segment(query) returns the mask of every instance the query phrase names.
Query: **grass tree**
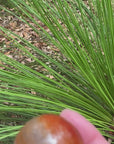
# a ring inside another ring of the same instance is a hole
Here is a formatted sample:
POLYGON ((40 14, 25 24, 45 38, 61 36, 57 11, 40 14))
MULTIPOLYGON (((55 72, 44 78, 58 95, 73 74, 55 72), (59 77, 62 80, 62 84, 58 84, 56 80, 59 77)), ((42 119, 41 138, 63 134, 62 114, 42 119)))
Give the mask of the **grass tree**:
POLYGON ((54 78, 47 77, 44 73, 39 72, 34 69, 11 58, 1 53, 0 54, 1 67, 0 72, 0 141, 12 143, 13 140, 18 131, 26 121, 34 116, 45 113, 54 113, 59 114, 63 109, 68 108, 77 111, 85 117, 99 129, 103 135, 109 138, 113 138, 114 126, 114 20, 111 0, 89 0, 87 5, 81 0, 29 0, 28 1, 22 0, 12 0, 16 8, 18 8, 19 13, 10 11, 2 7, 1 8, 20 19, 22 21, 27 24, 37 33, 46 38, 48 45, 52 45, 59 49, 61 54, 63 57, 59 59, 50 56, 45 53, 28 41, 11 31, 3 27, 0 28, 9 38, 13 40, 13 43, 17 49, 21 49, 22 53, 33 60, 34 60, 37 65, 40 65, 46 69, 47 73, 54 78), (40 20, 49 29, 48 33, 36 20, 40 20), (28 22, 28 19, 35 24, 34 26, 28 22), (9 103, 6 106, 5 102, 9 103), (46 63, 49 62, 49 65, 46 63))

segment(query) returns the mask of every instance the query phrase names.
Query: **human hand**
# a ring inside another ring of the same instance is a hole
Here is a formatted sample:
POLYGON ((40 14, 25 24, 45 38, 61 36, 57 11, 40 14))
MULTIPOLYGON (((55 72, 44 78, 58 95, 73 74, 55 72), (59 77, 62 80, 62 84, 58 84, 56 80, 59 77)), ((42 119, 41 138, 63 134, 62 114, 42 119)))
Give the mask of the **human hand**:
POLYGON ((105 139, 95 127, 95 126, 91 124, 91 123, 78 113, 74 111, 67 109, 66 109, 62 111, 60 115, 72 124, 79 132, 83 140, 84 144, 109 144, 105 139))

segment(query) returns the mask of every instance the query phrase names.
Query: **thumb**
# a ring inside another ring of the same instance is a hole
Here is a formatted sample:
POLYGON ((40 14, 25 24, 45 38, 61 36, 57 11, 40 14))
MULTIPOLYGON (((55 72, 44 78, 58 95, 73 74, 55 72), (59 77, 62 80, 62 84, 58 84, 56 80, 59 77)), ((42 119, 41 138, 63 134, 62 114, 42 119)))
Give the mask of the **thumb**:
POLYGON ((88 120, 83 117, 83 116, 76 112, 68 109, 66 109, 62 111, 60 115, 72 124, 79 132, 84 142, 84 144, 109 144, 105 139, 96 128, 95 126, 91 124, 88 120))

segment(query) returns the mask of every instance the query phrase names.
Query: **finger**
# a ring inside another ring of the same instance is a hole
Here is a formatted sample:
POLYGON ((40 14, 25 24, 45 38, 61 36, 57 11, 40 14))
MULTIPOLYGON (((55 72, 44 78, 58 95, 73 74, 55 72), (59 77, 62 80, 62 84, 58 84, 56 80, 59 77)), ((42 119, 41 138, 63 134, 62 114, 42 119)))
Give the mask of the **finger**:
POLYGON ((109 144, 105 139, 95 127, 94 125, 93 125, 86 119, 78 113, 74 111, 67 109, 66 109, 62 111, 60 115, 63 117, 73 125, 79 132, 82 137, 82 138, 84 142, 84 144, 109 144))

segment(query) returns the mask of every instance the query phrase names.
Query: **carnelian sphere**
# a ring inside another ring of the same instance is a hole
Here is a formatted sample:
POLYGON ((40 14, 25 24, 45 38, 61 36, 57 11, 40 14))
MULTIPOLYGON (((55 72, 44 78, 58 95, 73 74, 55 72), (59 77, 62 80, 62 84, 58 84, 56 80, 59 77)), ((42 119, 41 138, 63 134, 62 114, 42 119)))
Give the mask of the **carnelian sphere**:
POLYGON ((83 144, 81 137, 76 129, 68 122, 65 119, 58 115, 50 114, 45 114, 47 115, 42 115, 38 117, 36 117, 27 122, 23 128, 21 130, 16 137, 14 144, 83 144))

